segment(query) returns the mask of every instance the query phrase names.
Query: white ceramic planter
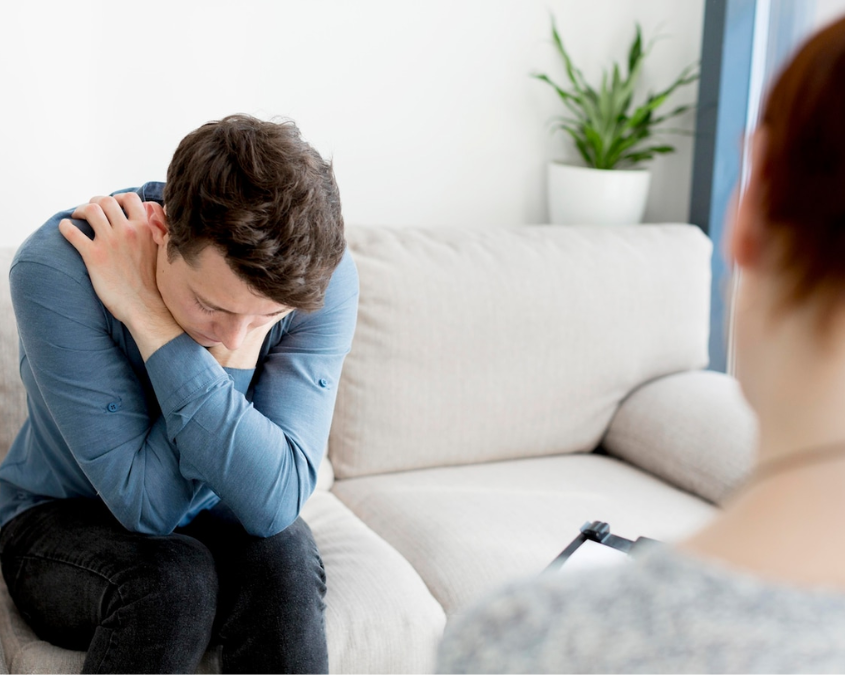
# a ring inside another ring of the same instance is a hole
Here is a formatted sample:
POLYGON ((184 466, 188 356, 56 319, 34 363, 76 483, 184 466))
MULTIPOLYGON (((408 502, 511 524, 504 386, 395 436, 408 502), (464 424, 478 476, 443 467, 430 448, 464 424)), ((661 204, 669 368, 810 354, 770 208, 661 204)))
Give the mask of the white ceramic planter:
POLYGON ((651 176, 649 170, 601 170, 567 165, 552 161, 548 166, 548 202, 550 223, 562 225, 597 225, 602 226, 640 223, 644 214, 651 176))

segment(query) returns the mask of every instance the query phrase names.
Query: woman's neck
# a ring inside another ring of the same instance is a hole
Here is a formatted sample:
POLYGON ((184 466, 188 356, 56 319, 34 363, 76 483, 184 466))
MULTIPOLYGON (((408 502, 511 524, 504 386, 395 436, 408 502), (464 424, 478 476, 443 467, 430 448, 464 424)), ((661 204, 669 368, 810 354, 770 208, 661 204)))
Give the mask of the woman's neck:
POLYGON ((758 460, 765 475, 757 480, 753 473, 745 486, 732 497, 716 521, 680 546, 692 553, 721 560, 728 564, 772 580, 802 585, 827 585, 845 589, 845 555, 841 551, 845 533, 840 521, 845 520, 845 351, 845 339, 832 330, 826 344, 820 346, 807 320, 794 319, 785 323, 759 353, 766 358, 755 360, 758 368, 773 369, 749 379, 753 392, 751 399, 760 421, 758 460), (782 469, 768 468, 771 463, 786 458, 790 463, 782 469), (828 454, 819 458, 820 449, 828 454))
POLYGON ((773 581, 806 586, 832 586, 845 590, 845 557, 842 553, 842 540, 845 535, 840 522, 845 519, 845 442, 840 457, 814 461, 804 466, 781 471, 757 482, 753 480, 729 502, 724 511, 712 524, 679 546, 694 554, 722 561, 726 564, 773 581))

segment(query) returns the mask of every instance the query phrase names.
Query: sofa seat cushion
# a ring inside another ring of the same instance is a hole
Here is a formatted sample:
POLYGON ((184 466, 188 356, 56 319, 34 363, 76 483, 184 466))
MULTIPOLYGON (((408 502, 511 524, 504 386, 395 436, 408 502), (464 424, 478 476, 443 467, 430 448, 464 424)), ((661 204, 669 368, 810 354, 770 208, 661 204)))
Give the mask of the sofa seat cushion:
POLYGON ((423 581, 407 560, 359 519, 330 492, 316 492, 305 505, 302 516, 310 526, 323 559, 327 575, 326 616, 330 672, 340 674, 429 673, 434 671, 436 649, 445 627, 446 619, 443 609, 431 594, 423 581))
MULTIPOLYGON (((433 671, 435 651, 445 625, 445 613, 407 560, 359 520, 332 493, 317 491, 303 508, 303 518, 309 523, 322 556, 327 573, 326 618, 330 671, 334 673, 425 673, 433 671)), ((10 673, 80 673, 83 665, 84 653, 62 649, 40 640, 23 620, 11 601, 4 583, 0 577, 0 640, 5 653, 5 662, 10 673)), ((200 674, 220 672, 219 649, 213 649, 206 653, 199 670, 200 674)))
POLYGON ((608 521, 614 534, 633 539, 644 536, 667 541, 678 539, 707 522, 716 510, 713 506, 615 458, 595 455, 567 455, 379 475, 336 481, 333 491, 355 514, 409 560, 449 615, 456 614, 489 590, 514 579, 540 573, 578 533, 581 525, 588 520, 608 521))

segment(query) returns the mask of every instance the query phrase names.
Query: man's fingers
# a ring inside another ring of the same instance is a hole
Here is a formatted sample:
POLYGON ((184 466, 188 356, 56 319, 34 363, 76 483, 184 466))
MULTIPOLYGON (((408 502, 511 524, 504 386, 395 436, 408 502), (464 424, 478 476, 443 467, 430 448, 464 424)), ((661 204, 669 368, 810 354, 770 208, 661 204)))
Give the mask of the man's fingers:
POLYGON ((61 233, 76 250, 84 257, 87 249, 92 241, 68 219, 63 219, 59 224, 59 229, 61 233))
POLYGON ((87 220, 91 210, 90 209, 91 205, 98 205, 99 200, 101 200, 104 196, 95 196, 90 199, 88 203, 79 205, 72 214, 72 218, 87 220))
MULTIPOLYGON (((88 220, 89 216, 95 215, 99 213, 102 213, 101 208, 96 202, 91 202, 79 205, 73 212, 71 216, 78 219, 88 220)), ((99 198, 91 198, 95 200, 99 198)))
POLYGON ((146 219, 146 212, 140 198, 137 193, 130 192, 128 193, 121 193, 114 196, 114 198, 123 209, 130 220, 136 221, 146 219))
POLYGON ((109 221, 106 217, 102 208, 99 204, 93 203, 78 206, 71 214, 72 218, 85 220, 90 224, 96 235, 100 233, 104 230, 110 227, 109 221))
POLYGON ((111 228, 115 228, 124 224, 127 220, 122 208, 114 198, 109 196, 98 196, 93 198, 93 202, 77 207, 72 214, 72 218, 83 219, 88 221, 97 236, 111 228))
POLYGON ((111 227, 116 228, 125 224, 127 219, 122 208, 115 198, 110 196, 100 197, 96 204, 102 209, 111 227))

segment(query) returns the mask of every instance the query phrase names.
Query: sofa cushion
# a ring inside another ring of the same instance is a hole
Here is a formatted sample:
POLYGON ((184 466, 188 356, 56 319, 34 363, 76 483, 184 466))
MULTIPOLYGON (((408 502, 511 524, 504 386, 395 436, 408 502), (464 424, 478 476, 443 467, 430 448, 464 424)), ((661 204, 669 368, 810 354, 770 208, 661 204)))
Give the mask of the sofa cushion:
POLYGON ((757 418, 744 398, 737 379, 714 371, 696 371, 670 375, 650 382, 638 388, 622 402, 603 440, 603 446, 612 453, 639 467, 707 500, 718 503, 723 501, 748 477, 753 465, 757 434, 757 418))
POLYGON ((306 504, 301 515, 311 527, 324 562, 327 575, 326 616, 330 672, 335 673, 428 673, 434 671, 436 647, 442 635, 446 620, 443 610, 409 562, 369 528, 332 494, 317 491, 306 504))
POLYGON ((5 457, 10 446, 26 417, 25 392, 19 374, 19 352, 17 328, 11 302, 8 275, 15 248, 0 248, 0 322, 0 396, 0 462, 5 457))
MULTIPOLYGON (((444 612, 415 571, 404 558, 358 519, 330 493, 318 490, 307 503, 302 514, 314 533, 327 572, 326 618, 330 671, 334 673, 426 673, 434 670, 435 651, 445 625, 444 612)), ((11 673, 80 673, 85 653, 61 649, 38 639, 16 610, 0 577, 0 640, 5 651, 6 662, 11 673)), ((198 672, 220 672, 219 650, 212 649, 204 657, 198 672)))
POLYGON ((318 477, 315 489, 317 491, 330 491, 335 481, 334 473, 332 464, 326 453, 324 453, 318 470, 318 477))
POLYGON ((631 539, 643 536, 666 541, 677 539, 709 521, 716 510, 711 505, 615 458, 593 455, 569 455, 373 476, 336 482, 334 493, 361 519, 409 560, 449 615, 459 612, 480 596, 505 582, 542 572, 577 534, 584 521, 601 520, 609 523, 613 533, 631 539))
POLYGON ((341 380, 328 450, 338 479, 451 464, 464 464, 592 450, 598 444, 620 400, 634 388, 653 377, 705 366, 707 358, 711 244, 698 228, 680 225, 643 225, 631 227, 597 228, 542 226, 483 230, 350 228, 347 236, 360 273, 360 303, 356 334, 341 380))

